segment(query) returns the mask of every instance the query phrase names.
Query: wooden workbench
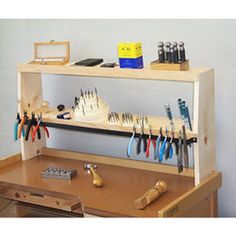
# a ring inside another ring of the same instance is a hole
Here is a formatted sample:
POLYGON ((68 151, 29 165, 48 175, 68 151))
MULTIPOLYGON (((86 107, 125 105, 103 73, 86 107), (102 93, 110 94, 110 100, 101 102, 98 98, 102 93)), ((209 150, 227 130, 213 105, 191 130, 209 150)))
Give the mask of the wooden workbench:
POLYGON ((9 158, 7 165, 0 169, 0 197, 43 206, 59 209, 84 215, 132 217, 182 216, 217 216, 216 190, 221 186, 221 173, 213 172, 211 176, 198 186, 194 188, 194 178, 192 177, 169 174, 135 168, 131 168, 101 163, 97 163, 99 175, 103 178, 105 184, 103 188, 95 188, 92 184, 92 176, 84 171, 83 168, 85 161, 68 159, 70 152, 63 158, 58 156, 42 155, 26 161, 17 160, 10 164, 9 158), (163 180, 167 182, 168 186, 168 192, 159 199, 154 202, 144 210, 136 210, 134 206, 134 200, 142 195, 155 184, 159 180, 163 180), (41 178, 40 173, 48 167, 73 168, 78 171, 77 177, 71 180, 64 180, 41 178))

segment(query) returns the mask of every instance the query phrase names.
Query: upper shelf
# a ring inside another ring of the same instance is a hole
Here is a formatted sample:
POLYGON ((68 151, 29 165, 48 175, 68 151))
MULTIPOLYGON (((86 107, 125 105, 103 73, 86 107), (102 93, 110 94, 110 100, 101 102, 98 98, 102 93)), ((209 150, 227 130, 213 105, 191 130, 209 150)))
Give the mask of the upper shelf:
POLYGON ((74 75, 86 77, 93 77, 116 78, 138 79, 153 80, 176 81, 191 82, 198 81, 201 74, 211 71, 213 69, 201 68, 195 68, 188 71, 163 71, 150 69, 148 66, 143 69, 123 69, 118 67, 112 68, 101 68, 98 64, 98 66, 91 67, 77 66, 71 66, 75 63, 71 63, 64 65, 39 65, 27 63, 28 64, 17 64, 17 71, 19 72, 34 73, 51 74, 70 75, 74 75))

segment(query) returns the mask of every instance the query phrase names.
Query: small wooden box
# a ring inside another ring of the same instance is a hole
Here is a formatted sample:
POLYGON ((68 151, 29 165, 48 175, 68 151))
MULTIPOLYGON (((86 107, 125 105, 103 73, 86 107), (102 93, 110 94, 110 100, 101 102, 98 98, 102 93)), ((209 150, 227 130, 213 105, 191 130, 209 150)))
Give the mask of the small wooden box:
POLYGON ((188 71, 189 69, 189 60, 184 61, 186 62, 178 63, 160 63, 159 60, 158 60, 151 62, 150 67, 151 69, 158 70, 176 71, 188 71))
POLYGON ((69 41, 65 41, 59 42, 52 41, 48 42, 38 42, 34 43, 34 61, 30 62, 33 64, 53 65, 63 65, 69 62, 70 58, 70 45, 69 41))

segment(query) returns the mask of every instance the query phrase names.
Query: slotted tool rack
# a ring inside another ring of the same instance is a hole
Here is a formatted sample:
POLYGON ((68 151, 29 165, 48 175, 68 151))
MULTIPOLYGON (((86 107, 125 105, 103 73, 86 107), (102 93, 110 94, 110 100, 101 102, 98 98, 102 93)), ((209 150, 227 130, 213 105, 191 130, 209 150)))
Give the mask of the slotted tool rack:
MULTIPOLYGON (((32 112, 39 113, 43 99, 41 74, 64 75, 83 77, 100 77, 106 79, 112 78, 123 79, 165 81, 169 81, 189 83, 193 83, 193 122, 192 120, 193 131, 186 131, 188 142, 193 142, 194 164, 194 168, 186 168, 178 175, 194 178, 194 187, 192 191, 197 193, 193 197, 193 201, 199 198, 198 203, 202 199, 202 184, 206 187, 205 182, 212 178, 213 182, 209 182, 208 190, 215 194, 221 183, 221 174, 216 171, 215 134, 214 86, 214 69, 198 68, 187 71, 165 71, 153 70, 149 68, 139 69, 102 68, 98 66, 92 67, 78 67, 67 64, 62 66, 52 65, 37 65, 28 63, 17 65, 18 77, 18 110, 22 115, 24 110, 27 110, 28 114, 32 112)), ((65 120, 57 119, 56 116, 50 116, 46 113, 43 113, 43 122, 51 127, 62 128, 100 133, 130 136, 132 132, 132 127, 127 127, 116 125, 112 125, 107 122, 98 123, 86 122, 77 122, 73 120, 65 120)), ((77 154, 73 152, 59 150, 46 147, 46 139, 44 133, 42 133, 42 138, 33 142, 21 139, 21 156, 23 161, 42 155, 49 155, 57 157, 68 156, 66 157, 76 159, 77 154)), ((105 157, 98 157, 91 158, 90 154, 91 161, 94 161, 107 164, 111 163, 118 166, 150 170, 171 175, 177 175, 177 168, 174 166, 156 163, 146 163, 142 161, 105 157)), ((172 206, 167 206, 165 210, 158 212, 159 216, 168 216, 181 215, 181 207, 185 208, 183 198, 181 204, 176 208, 178 202, 172 202, 172 206)), ((158 126, 152 128, 154 136, 158 135, 160 126, 164 127, 169 123, 166 118, 156 116, 153 118, 158 126)), ((180 119, 174 119, 175 127, 175 138, 178 138, 178 130, 181 129, 182 123, 180 119)), ((143 131, 147 136, 150 130, 146 129, 143 131)), ((78 153, 78 159, 82 156, 78 153)), ((211 214, 216 216, 216 213, 211 214)))

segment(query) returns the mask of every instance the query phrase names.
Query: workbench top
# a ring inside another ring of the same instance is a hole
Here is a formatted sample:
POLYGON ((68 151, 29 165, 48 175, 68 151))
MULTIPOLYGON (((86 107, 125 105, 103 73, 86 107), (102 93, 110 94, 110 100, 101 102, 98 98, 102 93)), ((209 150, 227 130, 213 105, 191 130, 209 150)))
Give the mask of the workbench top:
POLYGON ((192 177, 173 175, 156 172, 110 165, 97 163, 98 168, 97 172, 103 179, 105 184, 103 188, 95 188, 92 184, 92 175, 84 172, 83 167, 85 162, 77 160, 73 160, 42 155, 26 161, 22 161, 5 167, 0 170, 0 183, 6 183, 14 186, 20 186, 23 188, 31 188, 43 191, 49 191, 67 194, 74 196, 78 196, 81 201, 82 207, 85 213, 103 216, 123 216, 148 217, 157 216, 158 211, 190 189, 194 186, 194 181, 192 177), (136 210, 134 206, 134 200, 143 195, 148 190, 155 185, 158 180, 166 181, 168 185, 168 192, 145 209, 143 210, 136 210), (70 180, 53 179, 43 178, 40 175, 42 171, 49 167, 68 168, 72 168, 77 170, 77 175, 74 179, 70 180))

